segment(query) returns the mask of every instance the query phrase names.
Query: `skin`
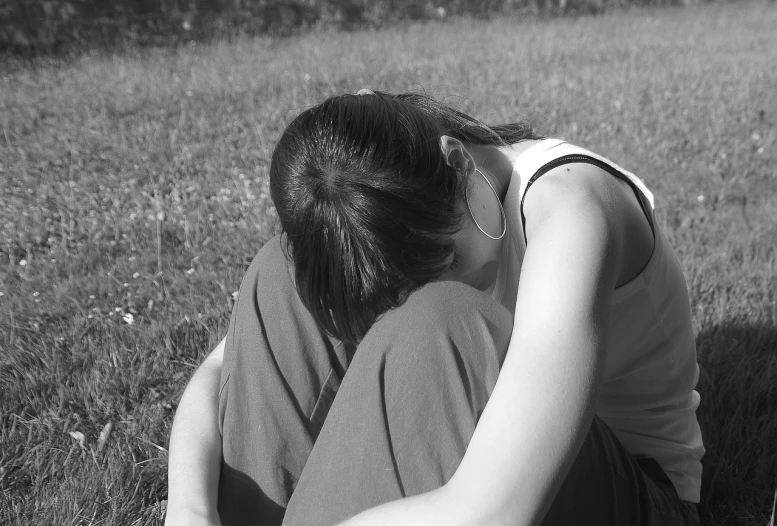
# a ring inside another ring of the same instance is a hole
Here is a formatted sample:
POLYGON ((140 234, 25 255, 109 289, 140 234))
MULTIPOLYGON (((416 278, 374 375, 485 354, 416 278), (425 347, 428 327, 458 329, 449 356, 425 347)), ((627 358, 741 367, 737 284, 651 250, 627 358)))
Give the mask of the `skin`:
POLYGON ((217 346, 198 368, 186 388, 177 409, 170 437, 168 469, 168 502, 165 522, 166 526, 179 525, 203 526, 221 524, 217 510, 217 495, 222 451, 221 438, 218 427, 218 392, 226 337, 217 346))
MULTIPOLYGON (((594 166, 576 163, 557 168, 539 179, 527 194, 524 205, 528 244, 521 271, 512 336, 499 378, 458 470, 448 483, 434 491, 388 503, 366 511, 347 521, 346 525, 481 524, 531 525, 541 522, 577 454, 593 419, 606 357, 610 307, 614 289, 634 278, 644 267, 653 251, 653 233, 629 185, 594 166)), ((218 477, 218 463, 221 452, 217 421, 218 381, 211 378, 222 362, 217 348, 194 376, 181 401, 171 437, 169 482, 170 490, 167 524, 218 524, 214 511, 218 477), (199 404, 198 412, 188 405, 199 404)), ((473 178, 474 184, 486 184, 473 168, 478 167, 494 186, 501 200, 506 203, 513 166, 509 157, 531 146, 531 142, 508 149, 469 145, 443 135, 439 145, 449 165, 473 178)), ((456 237, 458 265, 440 278, 461 281, 483 290, 491 289, 502 244, 508 237, 495 241, 482 234, 470 220, 456 237)), ((509 223, 517 224, 519 210, 505 209, 509 223)), ((501 214, 494 206, 486 220, 499 223, 501 214)), ((470 200, 470 207, 485 206, 482 202, 470 200)), ((473 193, 488 197, 488 191, 473 193)))
MULTIPOLYGON (((469 208, 480 212, 481 226, 494 235, 498 235, 502 228, 501 213, 495 203, 492 187, 501 201, 504 201, 512 173, 512 164, 497 148, 465 144, 454 138, 444 135, 440 140, 440 147, 446 158, 448 164, 467 174, 470 181, 469 208), (490 188, 484 177, 492 184, 490 188)), ((483 291, 490 291, 493 287, 502 246, 506 238, 495 240, 485 235, 478 229, 466 204, 461 203, 468 219, 455 237, 457 249, 456 254, 457 264, 442 275, 440 280, 453 280, 462 282, 483 291)), ((523 150, 537 141, 528 141, 519 148, 523 150)))

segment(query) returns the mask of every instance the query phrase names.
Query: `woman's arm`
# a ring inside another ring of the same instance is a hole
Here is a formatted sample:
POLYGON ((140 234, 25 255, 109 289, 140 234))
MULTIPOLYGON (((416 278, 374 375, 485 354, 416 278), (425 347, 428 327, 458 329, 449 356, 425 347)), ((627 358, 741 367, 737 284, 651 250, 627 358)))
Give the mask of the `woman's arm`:
POLYGON ((174 419, 169 446, 168 485, 168 501, 165 525, 209 525, 220 524, 217 508, 217 499, 222 449, 218 423, 218 397, 225 340, 222 340, 203 362, 192 377, 183 394, 174 419))
POLYGON ((617 193, 604 178, 612 176, 576 166, 576 175, 548 173, 534 185, 525 202, 528 248, 523 262, 511 342, 496 385, 457 472, 446 485, 432 492, 386 504, 361 514, 346 524, 500 524, 521 525, 538 524, 546 513, 577 455, 593 418, 605 357, 611 302, 620 264, 623 242, 611 204, 617 193))

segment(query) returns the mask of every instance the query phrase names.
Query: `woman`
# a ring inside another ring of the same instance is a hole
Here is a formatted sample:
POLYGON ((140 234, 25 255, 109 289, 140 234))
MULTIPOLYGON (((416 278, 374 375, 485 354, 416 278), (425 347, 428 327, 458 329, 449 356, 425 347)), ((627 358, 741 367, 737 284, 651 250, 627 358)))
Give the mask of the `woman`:
POLYGON ((364 90, 360 94, 335 97, 302 113, 286 129, 273 154, 269 183, 284 233, 264 246, 246 274, 227 337, 196 373, 181 401, 171 437, 169 523, 217 522, 216 505, 224 523, 347 524, 696 524, 703 448, 696 416, 698 374, 687 290, 679 264, 654 216, 652 195, 635 176, 600 156, 558 140, 538 138, 523 124, 490 127, 419 94, 392 95, 364 90))

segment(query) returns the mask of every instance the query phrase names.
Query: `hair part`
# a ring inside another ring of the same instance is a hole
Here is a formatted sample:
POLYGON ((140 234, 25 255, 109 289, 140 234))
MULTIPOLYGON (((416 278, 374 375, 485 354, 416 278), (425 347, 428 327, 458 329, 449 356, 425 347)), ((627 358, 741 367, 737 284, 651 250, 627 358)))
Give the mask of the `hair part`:
POLYGON ((463 225, 464 215, 461 208, 467 181, 446 164, 438 139, 445 134, 473 144, 503 145, 537 137, 525 122, 490 127, 425 95, 411 93, 398 95, 376 92, 370 95, 344 95, 331 98, 301 113, 286 128, 275 148, 270 169, 270 190, 287 242, 287 252, 293 265, 297 291, 318 324, 328 333, 342 341, 358 343, 380 315, 402 304, 412 291, 438 278, 450 264, 455 247, 453 236, 463 225))

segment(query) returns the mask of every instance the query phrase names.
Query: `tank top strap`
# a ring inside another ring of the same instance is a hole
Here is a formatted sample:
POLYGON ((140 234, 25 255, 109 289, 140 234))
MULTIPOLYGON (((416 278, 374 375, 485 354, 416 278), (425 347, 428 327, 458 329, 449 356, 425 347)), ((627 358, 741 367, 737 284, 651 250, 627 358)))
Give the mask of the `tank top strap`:
POLYGON ((524 231, 524 241, 526 241, 525 226, 525 219, 523 208, 526 193, 534 182, 547 172, 560 165, 571 163, 584 163, 596 165, 615 176, 624 180, 633 188, 652 228, 655 232, 654 215, 654 197, 652 193, 640 178, 611 161, 593 152, 558 139, 545 139, 533 145, 521 154, 514 162, 514 169, 518 172, 520 181, 520 210, 521 220, 524 231))

